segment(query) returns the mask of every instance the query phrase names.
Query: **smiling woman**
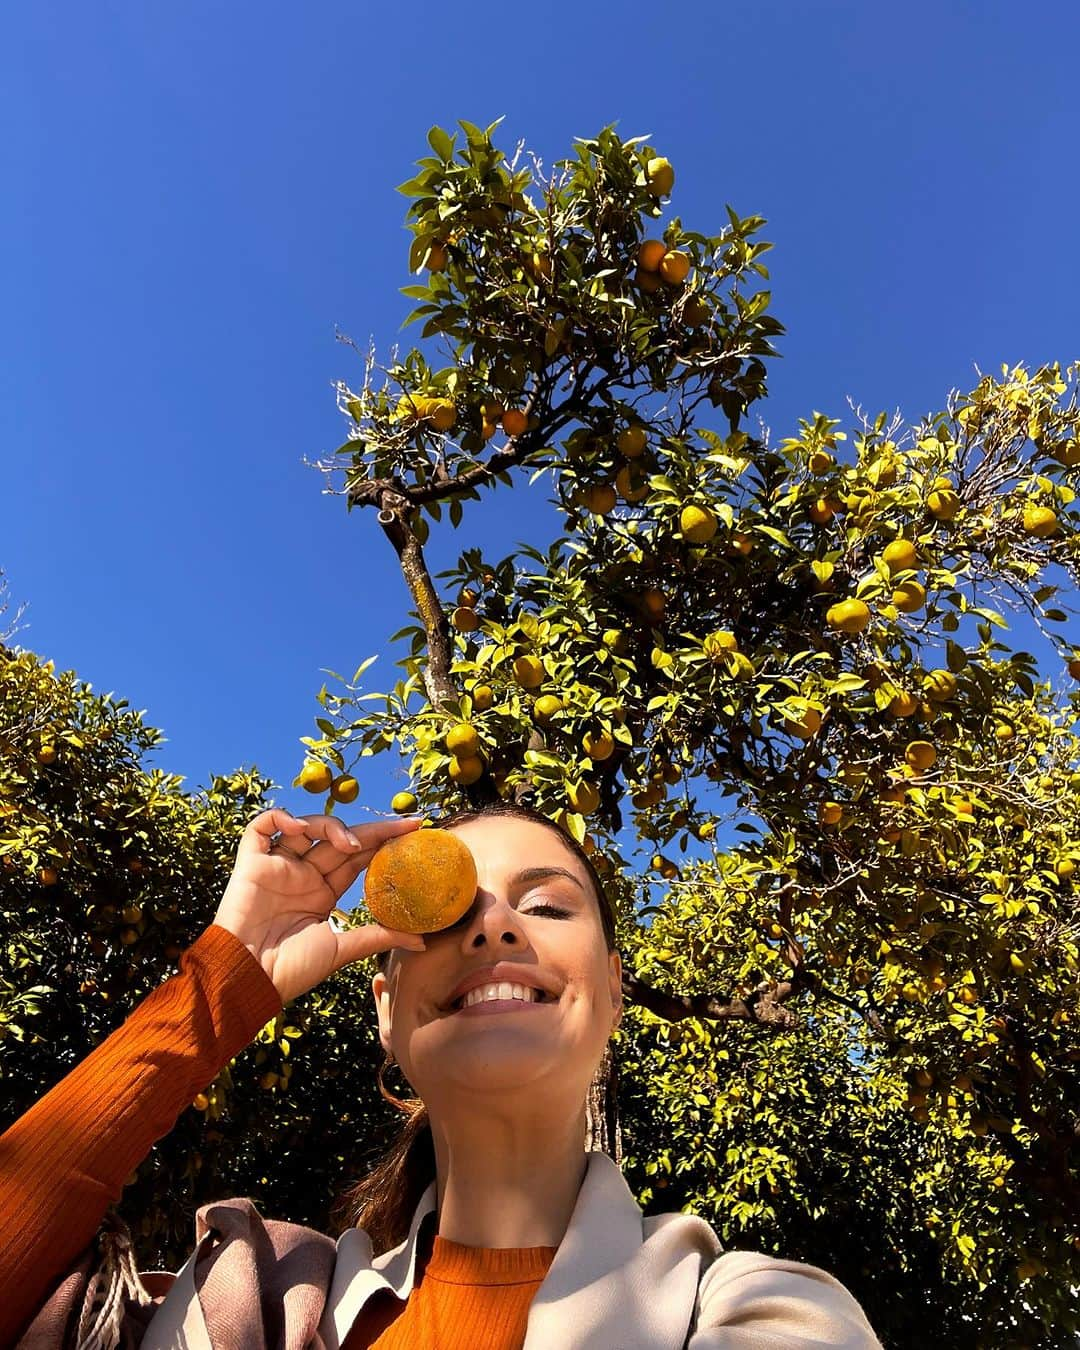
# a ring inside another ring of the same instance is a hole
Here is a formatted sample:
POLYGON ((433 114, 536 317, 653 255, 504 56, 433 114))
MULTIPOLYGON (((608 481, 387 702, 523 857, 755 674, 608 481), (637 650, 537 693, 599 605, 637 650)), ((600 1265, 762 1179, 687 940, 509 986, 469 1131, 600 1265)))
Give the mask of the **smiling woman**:
MULTIPOLYGON (((617 956, 614 912, 590 858, 572 837, 549 818, 527 807, 501 802, 475 810, 465 810, 431 822, 440 828, 460 832, 479 862, 492 855, 494 867, 481 872, 481 891, 473 905, 452 927, 427 936, 427 954, 405 953, 396 948, 378 955, 377 1007, 396 987, 399 1000, 415 987, 430 964, 449 982, 447 1004, 456 994, 452 984, 483 966, 508 956, 532 963, 517 970, 517 978, 553 978, 557 973, 544 970, 544 932, 556 924, 569 923, 571 945, 617 956), (514 911, 511 928, 497 937, 486 930, 481 917, 500 902, 483 888, 495 881, 504 893, 507 908, 514 911), (530 865, 521 868, 522 846, 529 848, 530 865)), ((374 1169, 340 1196, 333 1215, 344 1226, 359 1225, 370 1235, 375 1253, 395 1247, 406 1236, 419 1199, 436 1175, 436 1151, 426 1094, 400 1099, 387 1089, 383 1076, 394 1062, 404 1066, 409 1051, 396 1052, 394 1044, 404 1032, 392 1033, 380 1014, 381 1034, 386 1055, 378 1076, 381 1095, 406 1117, 398 1136, 374 1169)), ((607 1034, 580 1100, 584 1150, 600 1149, 622 1162, 617 1112, 617 1068, 607 1034)), ((482 1092, 464 1082, 462 1105, 476 1111, 482 1092)))

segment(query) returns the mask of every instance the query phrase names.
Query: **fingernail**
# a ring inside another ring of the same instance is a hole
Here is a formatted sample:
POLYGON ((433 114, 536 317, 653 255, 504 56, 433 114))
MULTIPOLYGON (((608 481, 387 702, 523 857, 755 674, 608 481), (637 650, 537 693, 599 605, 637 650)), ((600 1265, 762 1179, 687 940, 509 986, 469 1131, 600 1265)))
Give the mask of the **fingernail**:
POLYGON ((350 831, 346 831, 347 838, 351 845, 358 848, 362 846, 361 841, 350 831))

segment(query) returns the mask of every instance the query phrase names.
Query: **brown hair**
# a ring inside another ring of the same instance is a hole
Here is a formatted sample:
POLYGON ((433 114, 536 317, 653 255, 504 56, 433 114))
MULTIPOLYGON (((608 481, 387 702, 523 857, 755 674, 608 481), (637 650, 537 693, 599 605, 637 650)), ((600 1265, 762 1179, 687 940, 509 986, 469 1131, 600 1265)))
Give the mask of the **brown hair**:
MULTIPOLYGON (((343 1191, 336 1200, 331 1216, 339 1232, 354 1226, 362 1227, 371 1239, 374 1256, 390 1250, 406 1238, 419 1200, 436 1175, 434 1146, 426 1104, 416 1096, 403 1101, 387 1089, 382 1076, 394 1060, 387 1054, 378 1072, 379 1094, 406 1118, 396 1138, 366 1176, 343 1191)), ((483 817, 510 816, 532 820, 554 830, 587 871, 595 893, 608 952, 617 951, 615 915, 607 893, 588 854, 566 830, 542 812, 520 804, 503 801, 458 811, 430 823, 444 829, 483 817)), ((593 1080, 593 1087, 615 1093, 615 1068, 609 1046, 593 1080)), ((386 972, 391 952, 382 952, 377 958, 379 970, 386 972)))

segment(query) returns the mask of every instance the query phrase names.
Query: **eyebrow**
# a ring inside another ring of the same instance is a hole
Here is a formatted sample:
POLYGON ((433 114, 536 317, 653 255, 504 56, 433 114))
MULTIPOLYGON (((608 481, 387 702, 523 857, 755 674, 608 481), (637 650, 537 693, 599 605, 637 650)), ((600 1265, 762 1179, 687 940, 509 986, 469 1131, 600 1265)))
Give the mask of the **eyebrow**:
POLYGON ((553 865, 527 867, 520 870, 510 878, 510 884, 514 886, 536 881, 544 880, 550 877, 560 877, 568 879, 584 893, 585 888, 577 877, 572 872, 565 868, 553 865))

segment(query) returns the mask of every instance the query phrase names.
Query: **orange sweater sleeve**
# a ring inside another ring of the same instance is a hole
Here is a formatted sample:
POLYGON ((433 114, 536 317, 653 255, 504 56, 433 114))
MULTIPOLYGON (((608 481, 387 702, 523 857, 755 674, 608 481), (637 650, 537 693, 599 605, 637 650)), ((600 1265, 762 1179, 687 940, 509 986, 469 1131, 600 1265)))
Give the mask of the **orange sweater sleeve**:
POLYGON ((242 942, 224 928, 213 923, 180 955, 178 972, 145 997, 116 1029, 0 1137, 0 1346, 12 1345, 95 1235, 108 1206, 120 1198, 125 1181, 159 1139, 167 1135, 190 1102, 284 1005, 273 983, 242 942))

